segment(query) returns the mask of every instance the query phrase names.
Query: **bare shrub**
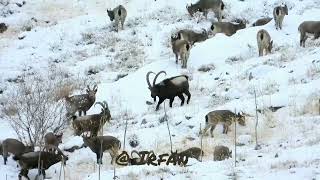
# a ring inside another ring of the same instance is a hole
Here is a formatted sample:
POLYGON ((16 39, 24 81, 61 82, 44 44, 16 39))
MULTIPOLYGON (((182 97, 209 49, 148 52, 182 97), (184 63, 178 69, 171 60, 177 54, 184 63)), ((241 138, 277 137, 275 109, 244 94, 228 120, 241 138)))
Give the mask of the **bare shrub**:
POLYGON ((317 115, 320 113, 319 110, 320 112, 320 103, 319 105, 320 94, 318 93, 313 93, 309 95, 306 100, 304 104, 300 113, 302 115, 306 114, 317 115))
POLYGON ((313 80, 314 79, 316 79, 320 77, 320 65, 318 64, 313 63, 308 69, 306 73, 307 77, 313 80))
POLYGON ((38 75, 30 77, 23 77, 24 81, 16 85, 8 95, 6 93, 5 102, 2 106, 2 112, 4 116, 9 122, 20 140, 26 143, 30 142, 33 145, 41 145, 43 137, 47 131, 59 132, 65 128, 67 124, 65 116, 65 106, 63 101, 57 97, 57 92, 66 90, 60 90, 60 86, 58 85, 62 80, 50 79, 50 77, 45 77, 38 75))

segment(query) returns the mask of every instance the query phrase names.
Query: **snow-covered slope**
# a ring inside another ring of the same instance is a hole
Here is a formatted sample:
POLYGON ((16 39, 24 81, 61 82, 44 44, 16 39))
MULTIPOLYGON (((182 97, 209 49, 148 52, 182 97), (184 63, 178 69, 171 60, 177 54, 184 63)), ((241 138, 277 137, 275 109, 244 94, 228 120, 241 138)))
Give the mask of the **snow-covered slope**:
MULTIPOLYGON (((252 0, 226 0, 225 22, 237 18, 245 18, 251 23, 263 16, 272 17, 273 7, 285 2, 289 9, 289 15, 285 17, 282 31, 276 31, 273 21, 264 26, 247 28, 239 31, 231 37, 219 34, 192 47, 187 69, 181 69, 180 65, 175 64, 175 59, 170 46, 170 35, 178 29, 187 28, 199 31, 203 28, 209 29, 210 21, 216 20, 210 12, 208 21, 198 16, 193 18, 188 15, 185 7, 188 2, 176 0, 140 0, 116 1, 50 0, 44 1, 32 0, 20 8, 13 3, 3 9, 10 8, 14 14, 0 17, 0 21, 9 24, 9 30, 0 35, 0 89, 6 94, 15 87, 11 81, 24 73, 37 73, 44 74, 53 69, 58 69, 73 76, 87 78, 92 82, 98 83, 97 101, 107 100, 113 119, 104 126, 104 134, 114 136, 120 139, 122 143, 126 120, 128 120, 127 138, 135 135, 139 141, 138 150, 154 150, 157 154, 170 152, 170 145, 166 122, 160 121, 165 114, 163 104, 159 111, 155 111, 155 104, 149 106, 146 101, 152 102, 145 78, 146 72, 166 70, 168 77, 186 73, 190 78, 190 91, 192 95, 190 103, 180 107, 180 101, 177 97, 172 108, 168 108, 168 101, 165 102, 173 143, 173 148, 179 151, 194 146, 200 146, 199 128, 204 126, 204 117, 209 111, 220 109, 242 111, 248 114, 246 126, 237 126, 237 142, 243 146, 237 146, 237 166, 234 168, 234 128, 226 135, 221 133, 223 128, 219 125, 214 132, 214 138, 204 136, 203 141, 204 157, 202 162, 191 159, 187 167, 171 166, 140 166, 116 167, 116 175, 121 179, 269 179, 320 179, 320 131, 319 101, 320 65, 319 41, 307 40, 306 48, 300 48, 298 26, 303 20, 320 20, 320 2, 316 0, 291 1, 285 0, 258 1, 252 0), (124 30, 117 33, 113 30, 105 9, 112 8, 121 3, 127 8, 128 14, 124 30), (259 58, 255 34, 261 29, 267 29, 274 42, 272 54, 259 58), (258 110, 273 106, 285 106, 276 112, 266 111, 259 115, 258 138, 262 150, 255 150, 255 113, 254 90, 257 94, 258 110), (233 158, 219 162, 213 161, 213 150, 216 145, 225 145, 233 150, 233 158), (204 66, 214 66, 212 70, 205 72, 197 70, 204 66), (25 31, 26 26, 32 26, 31 31, 25 31), (249 74, 254 78, 249 81, 249 74), (30 20, 33 16, 37 21, 30 20)), ((98 179, 98 172, 94 153, 88 148, 84 148, 68 154, 70 160, 67 162, 65 178, 72 180, 84 179, 91 180, 98 179)), ((19 169, 10 157, 7 167, 0 161, 0 179, 16 179, 19 169)), ((114 174, 109 155, 105 153, 101 175, 102 179, 111 179, 114 174)), ((69 128, 65 134, 61 148, 81 144, 81 138, 72 136, 69 128)), ((0 119, 0 139, 16 136, 5 119, 0 119)), ((47 171, 47 175, 55 179, 59 179, 60 164, 56 164, 47 171)), ((88 113, 98 112, 100 108, 94 107, 88 113)), ((37 172, 33 169, 29 174, 32 179, 37 172)), ((133 150, 126 140, 126 151, 133 150)), ((160 76, 158 82, 166 77, 160 76)))

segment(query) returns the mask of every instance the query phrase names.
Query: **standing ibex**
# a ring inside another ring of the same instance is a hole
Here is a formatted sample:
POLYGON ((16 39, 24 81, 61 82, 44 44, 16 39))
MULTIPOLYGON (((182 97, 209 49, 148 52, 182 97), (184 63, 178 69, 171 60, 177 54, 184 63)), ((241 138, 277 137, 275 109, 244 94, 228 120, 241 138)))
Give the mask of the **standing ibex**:
POLYGON ((320 37, 320 21, 304 21, 299 25, 298 29, 300 33, 300 46, 306 47, 305 46, 305 42, 308 37, 307 38, 307 33, 313 34, 314 35, 314 39, 316 39, 320 37))
POLYGON ((186 40, 187 41, 192 45, 194 45, 194 43, 204 41, 207 39, 208 39, 208 33, 204 28, 202 32, 203 33, 198 33, 191 30, 184 29, 179 31, 178 30, 177 36, 178 34, 178 39, 182 40, 186 40))
POLYGON ((48 133, 44 136, 45 142, 46 147, 49 147, 49 149, 46 149, 51 152, 51 151, 55 150, 52 148, 50 148, 52 147, 48 145, 52 145, 54 147, 58 147, 59 144, 62 143, 62 138, 63 134, 55 134, 51 132, 48 133))
POLYGON ((6 138, 2 143, 2 147, 4 163, 5 165, 7 162, 7 158, 9 155, 9 153, 11 153, 16 156, 18 156, 22 154, 27 152, 31 152, 34 151, 34 147, 32 146, 26 146, 21 142, 15 139, 10 138, 6 138))
POLYGON ((285 15, 288 15, 288 10, 287 5, 283 6, 278 6, 274 8, 273 15, 275 22, 275 24, 277 31, 280 27, 280 31, 282 29, 282 25, 283 21, 285 15))
POLYGON ((121 23, 121 28, 123 31, 124 24, 127 14, 127 12, 125 8, 121 5, 118 6, 112 10, 107 10, 108 15, 110 19, 110 21, 116 20, 115 21, 115 26, 117 33, 119 29, 119 23, 121 23))
POLYGON ((67 105, 67 116, 68 118, 72 116, 78 111, 80 117, 83 111, 84 115, 86 115, 86 112, 91 108, 95 101, 96 97, 95 97, 97 90, 97 85, 94 85, 93 89, 90 89, 90 87, 88 85, 86 90, 87 94, 76 95, 72 96, 71 97, 67 96, 65 98, 67 105))
POLYGON ((240 125, 245 126, 245 116, 241 115, 240 113, 236 114, 232 112, 229 110, 214 110, 216 111, 209 112, 205 117, 205 127, 202 133, 204 135, 209 128, 211 128, 210 131, 211 137, 213 137, 213 131, 218 123, 222 123, 223 125, 223 133, 226 134, 227 134, 229 127, 232 123, 233 122, 237 121, 240 125))
POLYGON ((42 151, 25 153, 19 156, 14 156, 13 159, 18 162, 21 168, 19 175, 19 180, 21 180, 23 176, 29 180, 31 179, 28 177, 28 173, 30 169, 38 169, 39 167, 39 162, 41 162, 40 171, 40 172, 43 176, 45 179, 45 170, 49 168, 51 166, 61 161, 63 161, 65 165, 68 158, 68 157, 63 154, 60 149, 57 148, 53 146, 48 148, 53 148, 57 150, 58 154, 57 154, 50 152, 42 151))
POLYGON ((102 106, 101 111, 99 114, 95 114, 83 116, 79 117, 73 116, 73 120, 72 125, 74 129, 76 135, 80 136, 82 133, 86 132, 90 132, 90 136, 97 136, 99 130, 102 129, 103 125, 112 118, 111 117, 110 111, 108 105, 106 101, 102 102, 104 103, 99 102, 95 103, 102 106))
POLYGON ((271 52, 273 45, 273 40, 271 40, 271 38, 269 34, 266 30, 262 29, 263 30, 259 30, 257 34, 257 41, 259 52, 259 56, 263 56, 264 52, 265 49, 266 53, 267 54, 271 53, 271 52))
POLYGON ((107 151, 110 153, 111 157, 111 163, 112 165, 115 160, 121 147, 121 142, 116 138, 112 136, 103 136, 91 137, 87 137, 83 136, 84 145, 89 147, 96 155, 98 164, 102 164, 102 160, 103 152, 107 151))
POLYGON ((189 57, 191 46, 187 40, 180 40, 179 37, 175 37, 171 36, 171 43, 173 52, 175 55, 176 59, 176 63, 178 63, 179 56, 182 62, 182 68, 187 68, 187 61, 189 57))
POLYGON ((212 23, 211 27, 209 28, 212 30, 213 34, 222 33, 223 33, 228 36, 231 36, 237 32, 238 30, 246 28, 246 24, 244 20, 242 20, 237 24, 236 24, 229 22, 216 22, 212 23))
POLYGON ((181 107, 184 103, 185 98, 184 98, 183 94, 185 94, 188 96, 187 103, 188 104, 190 100, 191 95, 189 91, 189 87, 188 76, 184 75, 177 76, 165 79, 159 83, 157 85, 156 83, 157 77, 162 73, 166 74, 166 72, 164 71, 160 71, 155 77, 152 86, 149 80, 149 77, 151 73, 155 74, 156 73, 149 71, 146 75, 146 80, 149 87, 148 87, 151 93, 151 97, 156 101, 156 97, 160 98, 156 107, 156 110, 158 110, 161 103, 166 99, 170 99, 170 106, 171 108, 175 97, 178 96, 181 100, 181 107))
POLYGON ((193 17, 193 14, 199 11, 199 12, 203 12, 203 14, 207 20, 207 15, 209 10, 212 10, 220 23, 221 19, 222 19, 222 11, 223 11, 225 6, 222 0, 199 0, 198 2, 189 6, 188 5, 186 6, 187 10, 192 17, 193 17))
POLYGON ((226 159, 230 157, 231 159, 232 157, 232 151, 229 151, 229 148, 225 146, 216 146, 214 149, 214 161, 221 161, 226 159))
POLYGON ((264 25, 268 23, 273 19, 269 17, 265 17, 265 18, 258 19, 257 21, 252 24, 252 26, 260 26, 264 25))

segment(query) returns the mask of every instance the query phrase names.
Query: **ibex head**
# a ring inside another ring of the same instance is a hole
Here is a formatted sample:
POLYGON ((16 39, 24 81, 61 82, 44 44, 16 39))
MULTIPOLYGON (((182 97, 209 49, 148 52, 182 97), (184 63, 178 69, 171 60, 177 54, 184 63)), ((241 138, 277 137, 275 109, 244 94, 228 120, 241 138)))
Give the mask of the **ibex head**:
POLYGON ((97 105, 97 104, 101 106, 102 107, 101 110, 101 114, 108 116, 112 116, 110 114, 109 106, 108 108, 108 103, 105 101, 101 102, 96 102, 95 105, 97 105))
POLYGON ((107 12, 111 22, 112 21, 113 21, 115 17, 114 18, 114 13, 111 9, 109 10, 108 8, 107 12))
POLYGON ((90 89, 89 85, 88 84, 86 91, 89 96, 89 97, 94 98, 97 91, 97 85, 94 85, 93 89, 90 89))
POLYGON ((236 115, 237 119, 237 120, 240 125, 245 126, 246 125, 245 120, 245 116, 243 112, 240 113, 240 112, 236 115))
POLYGON ((153 101, 156 101, 156 97, 159 93, 159 89, 157 88, 156 81, 158 77, 161 73, 164 73, 166 76, 166 72, 165 71, 161 71, 156 74, 155 77, 153 81, 153 82, 152 86, 149 79, 150 74, 155 74, 154 72, 150 71, 149 71, 146 76, 146 80, 148 85, 148 87, 151 93, 151 97, 155 100, 153 101))
POLYGON ((186 8, 191 17, 193 17, 194 12, 195 14, 196 9, 194 8, 192 2, 190 6, 186 5, 186 8))

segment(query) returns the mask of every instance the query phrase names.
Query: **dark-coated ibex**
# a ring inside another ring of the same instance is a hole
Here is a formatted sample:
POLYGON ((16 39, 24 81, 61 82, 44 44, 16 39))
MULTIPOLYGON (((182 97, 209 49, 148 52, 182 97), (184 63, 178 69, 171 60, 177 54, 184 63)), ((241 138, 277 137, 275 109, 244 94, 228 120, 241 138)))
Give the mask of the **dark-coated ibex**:
POLYGON ((185 98, 184 98, 183 94, 185 94, 188 96, 187 103, 188 104, 190 100, 191 96, 190 92, 189 91, 189 87, 188 76, 184 75, 177 76, 165 79, 159 83, 156 84, 156 80, 161 73, 167 74, 166 73, 165 71, 161 71, 157 74, 156 75, 153 81, 153 82, 152 86, 149 79, 150 74, 154 74, 156 73, 149 71, 146 75, 146 79, 148 86, 149 89, 151 93, 151 97, 156 101, 156 97, 160 98, 156 107, 156 110, 158 110, 160 105, 164 100, 169 99, 170 99, 170 106, 171 108, 175 97, 178 96, 181 100, 181 107, 184 103, 185 98))
POLYGON ((121 142, 116 138, 112 136, 103 136, 91 137, 87 137, 83 136, 84 145, 89 147, 96 155, 98 164, 102 164, 102 162, 103 152, 107 151, 110 153, 111 159, 111 164, 113 164, 116 158, 121 147, 121 142))
POLYGON ((124 24, 127 14, 127 12, 125 8, 121 5, 118 6, 112 10, 107 10, 108 15, 110 19, 110 21, 116 20, 115 21, 115 26, 117 33, 119 29, 119 23, 121 23, 121 27, 122 31, 124 28, 124 24))
POLYGON ((259 52, 259 56, 263 56, 264 52, 265 50, 266 52, 266 54, 270 54, 273 47, 273 40, 271 40, 271 38, 269 34, 266 30, 262 29, 263 30, 259 30, 257 34, 257 41, 259 52))
POLYGON ((201 161, 201 156, 205 155, 204 154, 204 153, 200 148, 196 147, 192 147, 179 153, 178 154, 182 156, 187 156, 189 158, 194 158, 198 160, 199 161, 201 161))
POLYGON ((90 89, 90 87, 88 85, 86 90, 87 94, 76 95, 72 96, 71 97, 67 96, 65 98, 67 105, 67 110, 68 114, 67 115, 69 119, 71 117, 78 111, 80 117, 82 113, 83 112, 85 116, 86 114, 86 112, 91 108, 95 101, 96 97, 95 98, 97 91, 97 85, 94 85, 93 89, 90 89))
POLYGON ((48 133, 46 133, 45 137, 44 135, 45 143, 46 147, 48 147, 50 148, 46 150, 51 151, 52 151, 55 149, 50 147, 52 146, 48 146, 51 145, 54 147, 58 147, 59 144, 62 143, 62 139, 63 133, 61 134, 55 134, 51 132, 48 133))
POLYGON ((90 136, 97 136, 97 135, 99 131, 104 125, 107 121, 110 121, 111 117, 110 111, 108 105, 106 101, 102 102, 104 103, 99 102, 95 103, 102 106, 101 111, 99 114, 95 114, 83 116, 79 117, 73 116, 73 120, 72 125, 76 135, 80 136, 82 133, 86 132, 90 132, 90 136))
POLYGON ((11 153, 16 156, 18 156, 24 153, 30 152, 34 151, 34 147, 32 146, 26 146, 21 142, 18 140, 11 138, 6 138, 2 143, 2 147, 4 163, 5 165, 7 162, 7 158, 9 155, 9 153, 11 153))
POLYGON ((275 23, 276 28, 277 30, 280 29, 281 31, 282 27, 283 21, 285 15, 288 15, 288 10, 287 5, 283 6, 278 6, 274 8, 273 15, 275 23))
POLYGON ((214 13, 219 22, 221 21, 222 17, 222 11, 223 11, 225 6, 222 0, 199 0, 198 2, 189 6, 187 4, 186 8, 189 14, 193 17, 193 14, 199 11, 199 12, 203 12, 203 14, 207 20, 207 15, 210 9, 211 10, 214 12, 214 13))
POLYGON ((216 146, 214 149, 214 161, 220 161, 230 158, 228 157, 232 158, 232 151, 229 151, 229 148, 225 146, 216 146))
POLYGON ((191 46, 191 44, 186 40, 180 40, 179 37, 175 37, 171 36, 171 42, 173 53, 175 54, 176 62, 177 64, 178 62, 179 57, 180 57, 182 64, 182 68, 187 68, 187 61, 189 57, 191 46))
POLYGON ((218 33, 223 33, 228 36, 231 36, 237 32, 238 30, 246 28, 246 24, 244 20, 242 20, 237 24, 236 24, 229 22, 216 22, 212 23, 211 27, 210 28, 214 35, 218 33))
POLYGON ((13 159, 17 161, 21 168, 19 175, 19 180, 21 180, 23 176, 29 180, 31 179, 28 177, 28 173, 30 169, 38 169, 39 167, 39 162, 41 162, 40 171, 40 172, 43 176, 45 179, 45 170, 46 170, 51 166, 61 161, 63 161, 65 165, 68 158, 68 157, 63 154, 59 149, 53 146, 54 147, 49 147, 56 149, 58 153, 57 154, 50 152, 42 151, 25 153, 19 156, 14 156, 13 159))
POLYGON ((320 21, 304 21, 299 25, 298 29, 300 33, 300 46, 305 47, 305 42, 307 39, 308 38, 307 33, 313 34, 314 35, 314 39, 316 39, 320 37, 320 21))
POLYGON ((209 112, 205 117, 205 127, 202 133, 203 134, 205 134, 209 128, 211 128, 210 131, 211 137, 213 137, 213 131, 218 123, 222 123, 223 125, 223 133, 226 134, 227 134, 229 127, 232 123, 233 122, 238 122, 240 125, 245 126, 245 116, 240 114, 241 113, 236 114, 232 112, 229 110, 214 110, 216 111, 209 112))

